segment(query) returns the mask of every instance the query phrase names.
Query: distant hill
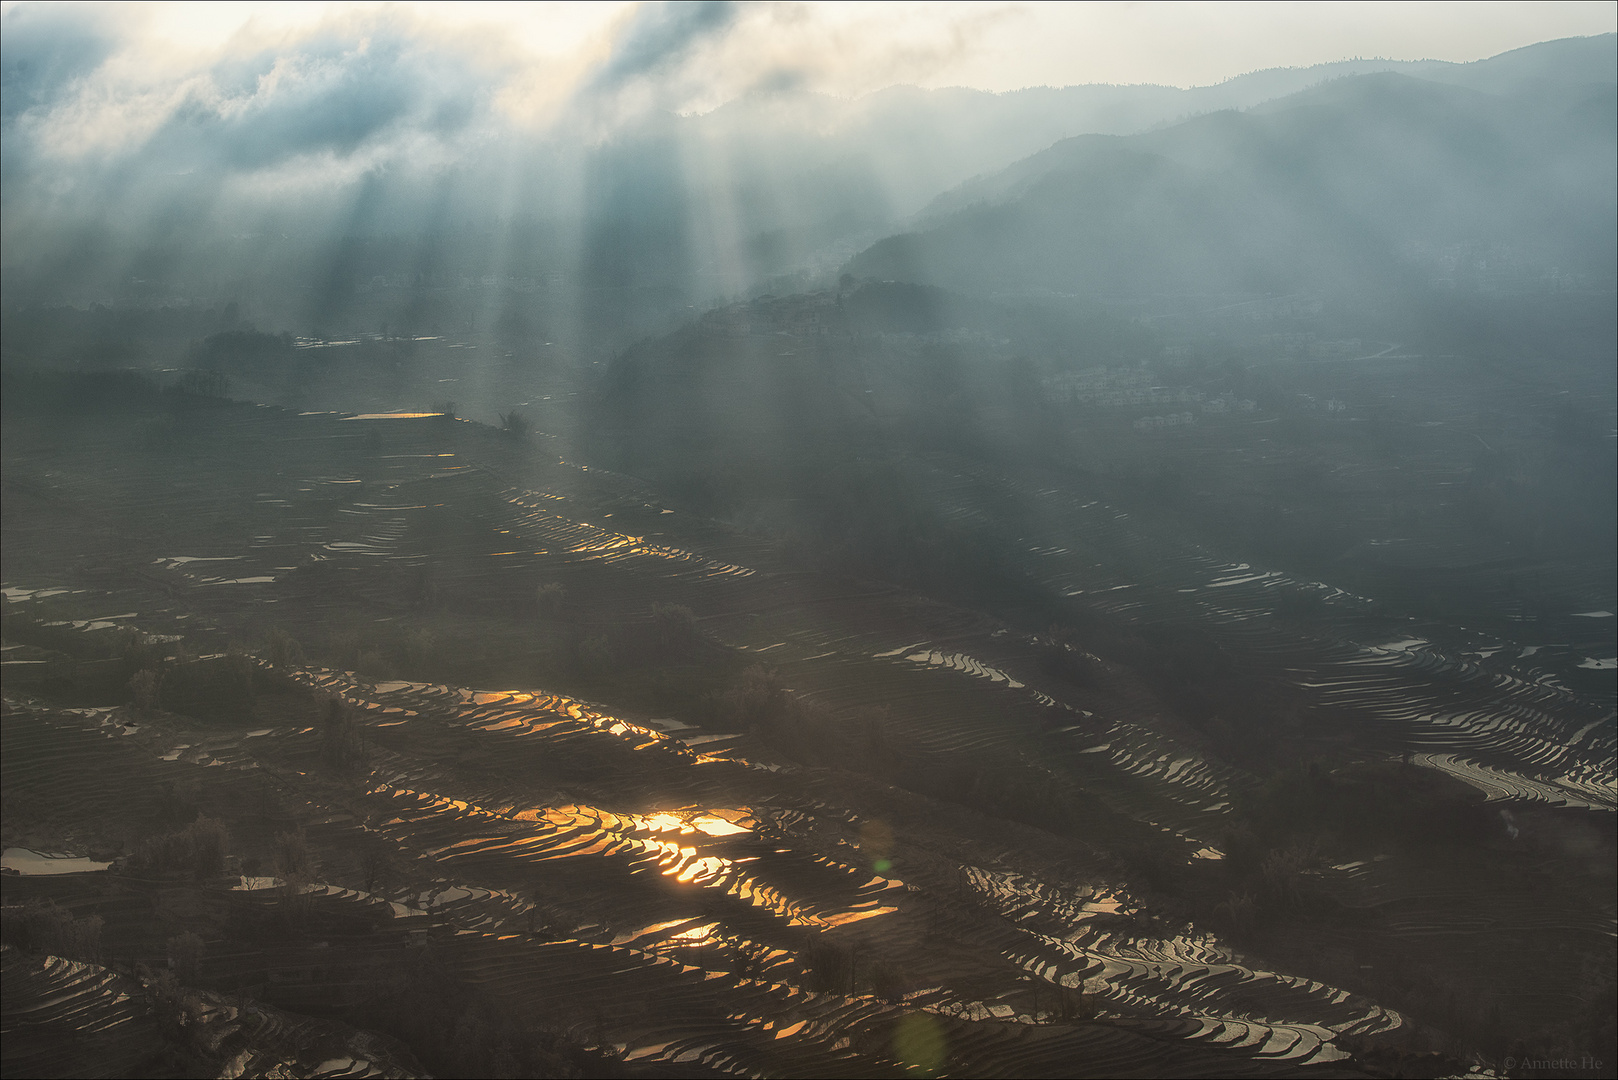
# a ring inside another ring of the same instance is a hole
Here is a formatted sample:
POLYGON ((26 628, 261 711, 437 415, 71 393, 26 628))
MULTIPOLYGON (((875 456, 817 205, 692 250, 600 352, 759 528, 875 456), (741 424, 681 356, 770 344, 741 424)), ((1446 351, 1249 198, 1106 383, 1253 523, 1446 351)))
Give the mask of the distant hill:
MULTIPOLYGON (((898 229, 923 227, 975 201, 1006 202, 1039 176, 1080 166, 1098 136, 1134 136, 1119 153, 1164 156, 1185 176, 1119 174, 1118 183, 1203 185, 1207 161, 1182 161, 1178 143, 1225 131, 1210 114, 1254 108, 1341 81, 1402 75, 1437 91, 1515 96, 1517 123, 1538 136, 1543 117, 1565 107, 1598 132, 1612 130, 1613 35, 1549 42, 1468 64, 1363 60, 1254 72, 1208 87, 1080 85, 992 93, 961 88, 894 87, 849 100, 788 90, 755 93, 702 115, 655 114, 588 145, 512 129, 438 161, 430 155, 368 172, 363 187, 324 185, 295 197, 279 184, 247 184, 229 167, 220 124, 177 127, 198 167, 177 172, 174 148, 153 143, 117 165, 105 189, 29 158, 15 121, 7 129, 6 235, 0 290, 5 306, 107 303, 152 306, 241 304, 244 319, 308 335, 389 329, 424 334, 492 332, 508 347, 559 340, 579 354, 609 353, 715 304, 766 291, 780 294, 828 287, 851 257, 898 229)), ((1456 167, 1488 169, 1486 145, 1456 167)), ((890 258, 873 274, 901 273, 890 258)), ((1563 162, 1582 176, 1590 165, 1563 162)))
MULTIPOLYGON (((1312 66, 1258 71, 1200 88, 1099 84, 1032 88, 1000 94, 962 88, 932 89, 898 86, 851 100, 794 92, 765 93, 743 98, 707 114, 673 121, 654 139, 633 138, 620 146, 612 175, 634 175, 652 158, 681 164, 657 172, 671 219, 663 234, 677 236, 683 232, 673 215, 682 213, 693 260, 703 274, 761 279, 785 273, 823 273, 842 246, 890 230, 946 191, 1074 136, 1136 135, 1214 112, 1258 107, 1351 76, 1391 73, 1489 94, 1546 94, 1558 100, 1581 101, 1614 84, 1615 37, 1607 36, 1546 42, 1472 63, 1359 59, 1312 66), (701 235, 733 235, 741 242, 737 251, 705 250, 701 235), (692 228, 714 205, 723 209, 723 220, 692 228)), ((609 183, 601 188, 590 214, 605 222, 637 221, 655 201, 609 183)))
POLYGON ((1533 74, 1544 69, 1509 53, 1484 65, 1452 65, 1445 83, 1385 72, 1342 78, 1242 112, 1226 111, 1130 137, 1088 136, 1067 139, 992 176, 976 179, 935 200, 913 231, 883 240, 856 257, 849 268, 859 277, 935 284, 980 294, 1057 293, 1112 298, 1194 293, 1283 293, 1307 289, 1380 296, 1439 279, 1480 275, 1518 287, 1528 282, 1611 286, 1615 253, 1613 87, 1583 80, 1611 72, 1594 63, 1569 66, 1578 79, 1556 85, 1533 74), (1458 84, 1487 82, 1485 75, 1520 92, 1494 95, 1458 84))

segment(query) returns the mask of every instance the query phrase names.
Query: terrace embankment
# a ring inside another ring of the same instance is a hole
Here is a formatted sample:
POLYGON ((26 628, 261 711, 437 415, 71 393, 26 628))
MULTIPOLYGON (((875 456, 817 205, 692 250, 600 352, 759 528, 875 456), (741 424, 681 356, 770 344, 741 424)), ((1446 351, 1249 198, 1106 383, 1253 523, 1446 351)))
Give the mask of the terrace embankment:
POLYGON ((56 895, 79 917, 102 916, 102 960, 128 969, 183 960, 190 986, 401 1036, 431 1070, 466 1071, 474 1028, 530 1069, 819 1075, 925 1068, 970 1074, 1349 1073, 1397 1054, 1445 1050, 1452 1068, 1520 1043, 1551 1048, 1601 1035, 1601 974, 1585 958, 1611 954, 1612 733, 1597 701, 1532 666, 1532 650, 1170 538, 1104 501, 1039 489, 1028 557, 1065 622, 1053 627, 801 567, 787 548, 688 514, 632 480, 542 457, 534 444, 441 417, 357 420, 194 401, 180 423, 161 409, 5 434, 5 844, 124 859, 85 879, 6 879, 7 900, 56 895), (153 868, 213 836, 197 822, 218 821, 219 864, 153 868))
POLYGON ((21 1077, 166 1075, 293 1075, 311 1077, 404 1077, 425 1075, 409 1050, 396 1041, 338 1023, 289 1013, 260 1003, 180 987, 170 973, 143 972, 139 979, 98 964, 22 950, 9 945, 0 946, 0 979, 5 1004, 0 1023, 6 1042, 4 1075, 21 1077))
MULTIPOLYGON (((914 804, 877 828, 746 761, 697 753, 566 701, 457 693, 441 687, 374 688, 314 671, 293 676, 343 697, 368 733, 365 781, 330 764, 328 739, 306 727, 227 732, 150 712, 130 731, 126 715, 14 702, 6 732, 27 771, 34 757, 71 760, 106 741, 171 773, 200 810, 219 814, 245 857, 280 871, 280 880, 204 878, 153 869, 150 843, 135 848, 118 870, 55 886, 75 912, 104 918, 103 955, 130 969, 159 963, 182 926, 199 938, 191 977, 218 992, 355 1019, 386 1012, 394 971, 434 961, 482 995, 512 1004, 627 1064, 696 1063, 721 1071, 804 1074, 900 1069, 890 1029, 917 1014, 947 1033, 951 1067, 976 1073, 1013 1048, 1022 1068, 1049 1072, 1099 1037, 1142 1075, 1169 1061, 1214 1063, 1227 1054, 1284 1069, 1343 1060, 1337 1037, 1398 1030, 1400 1018, 1328 987, 1248 968, 1214 939, 1150 916, 1121 886, 1051 885, 943 861, 935 852, 954 838, 928 829, 914 804), (645 811, 510 801, 545 761, 602 760, 599 744, 626 747, 660 773, 678 765, 747 799, 746 804, 645 811), (438 731, 429 758, 416 757, 393 717, 438 731), (263 839, 266 820, 302 831, 263 839), (1024 1036, 1018 1027, 1063 1029, 1024 1036), (984 1034, 1010 1026, 1012 1040, 984 1034), (924 885, 900 877, 914 867, 924 885), (456 766, 438 764, 450 746, 456 766)), ((986 821, 976 829, 986 850, 995 846, 986 821)), ((1019 849, 1054 846, 1033 834, 1019 849)), ((104 785, 116 795, 125 782, 115 773, 104 785)))

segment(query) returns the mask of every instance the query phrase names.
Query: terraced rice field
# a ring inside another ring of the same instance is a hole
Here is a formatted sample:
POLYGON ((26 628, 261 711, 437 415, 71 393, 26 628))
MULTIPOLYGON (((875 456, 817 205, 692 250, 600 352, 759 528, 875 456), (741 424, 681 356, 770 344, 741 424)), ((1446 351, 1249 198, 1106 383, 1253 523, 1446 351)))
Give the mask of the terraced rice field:
MULTIPOLYGON (((162 1040, 142 987, 130 978, 102 966, 50 956, 29 957, 6 945, 0 955, 0 986, 5 1004, 0 1013, 0 1033, 6 1041, 5 1075, 113 1077, 137 1074, 162 1056, 162 1040)), ((239 1008, 214 995, 199 995, 189 1021, 203 1041, 231 1050, 228 1069, 238 1076, 277 1075, 316 1078, 389 1078, 419 1075, 419 1067, 405 1049, 385 1039, 259 1004, 239 1008)))
POLYGON ((325 852, 342 851, 360 831, 383 837, 411 862, 410 874, 380 896, 317 882, 306 893, 329 919, 339 910, 376 923, 364 939, 315 961, 293 949, 262 954, 220 947, 204 970, 214 986, 254 985, 277 1001, 339 996, 360 952, 384 956, 414 924, 442 937, 469 979, 542 1014, 596 1026, 601 1042, 628 1062, 690 1064, 725 1073, 815 1075, 903 1070, 886 1043, 899 1018, 923 1011, 949 1032, 952 1071, 1054 1072, 1105 1028, 1117 1054, 1132 1044, 1141 1055, 1134 1072, 1207 1049, 1248 1060, 1234 1072, 1272 1062, 1296 1066, 1342 1061, 1333 1037, 1397 1029, 1401 1018, 1329 987, 1249 969, 1210 936, 1143 937, 1133 923, 1139 906, 1119 887, 1078 894, 975 867, 961 867, 958 893, 941 897, 895 876, 869 873, 853 843, 815 843, 829 810, 792 793, 793 784, 749 805, 635 812, 580 805, 514 805, 506 794, 531 757, 566 755, 571 745, 594 739, 619 741, 660 771, 714 772, 744 791, 755 768, 735 759, 708 757, 567 701, 413 686, 378 689, 314 670, 299 676, 343 695, 383 734, 398 708, 447 739, 475 746, 482 791, 468 790, 430 762, 390 752, 373 769, 374 785, 343 813, 294 780, 311 732, 295 729, 208 736, 161 718, 126 736, 111 716, 13 702, 6 736, 23 750, 25 769, 34 757, 82 758, 90 735, 144 750, 145 761, 176 776, 211 774, 224 813, 230 773, 263 770, 276 776, 284 798, 305 796, 311 835, 325 852), (856 963, 896 965, 910 978, 881 996, 827 989, 814 952, 825 939, 847 949, 856 963), (1099 1005, 1064 1036, 992 1037, 982 1031, 1057 1024, 1061 989, 1088 985, 1099 1005), (959 955, 943 965, 930 957, 942 940, 959 955))
MULTIPOLYGON (((647 624, 654 604, 682 604, 722 647, 774 667, 795 696, 835 715, 871 714, 907 753, 942 763, 1009 761, 1073 785, 1092 801, 1080 835, 1063 837, 844 771, 793 766, 752 733, 635 715, 533 684, 486 687, 362 675, 293 660, 251 662, 296 690, 216 720, 52 704, 45 689, 90 679, 51 652, 6 642, 5 798, 37 801, 86 836, 116 819, 161 819, 164 791, 187 790, 245 846, 266 847, 279 828, 302 825, 322 870, 306 901, 348 929, 323 955, 213 944, 203 969, 212 988, 255 987, 272 1006, 345 1008, 367 966, 431 939, 475 985, 587 1040, 627 1068, 747 1075, 888 1075, 923 1066, 958 1075, 1355 1075, 1355 1048, 1398 1043, 1413 1021, 1371 994, 1272 968, 1128 877, 1127 854, 1148 843, 1198 872, 1221 862, 1233 806, 1259 785, 1174 718, 1150 685, 1102 657, 1088 689, 1050 677, 1038 659, 1051 643, 1040 633, 883 586, 801 571, 768 542, 672 511, 635 481, 567 464, 526 465, 466 426, 434 418, 366 420, 243 408, 226 414, 186 466, 82 443, 6 454, 7 486, 30 501, 30 516, 6 515, 5 610, 91 643, 130 628, 210 654, 279 626, 310 642, 344 619, 406 626, 439 597, 484 614, 490 656, 504 656, 502 613, 554 583, 598 625, 647 624), (323 768, 318 716, 287 703, 302 696, 346 702, 366 747, 362 775, 336 778, 323 768), (391 871, 370 883, 357 851, 385 850, 391 871)), ((1173 540, 1097 498, 1030 489, 1040 534, 1026 537, 1029 562, 1052 593, 1128 629, 1192 621, 1212 634, 1235 669, 1304 692, 1314 720, 1362 759, 1398 758, 1457 777, 1505 807, 1613 813, 1615 733, 1610 705, 1545 664, 1546 647, 1402 614, 1396 605, 1173 540)), ((1465 877, 1445 882, 1397 859, 1321 871, 1319 885, 1345 907, 1376 912, 1391 943, 1442 959, 1488 946, 1518 970, 1547 947, 1612 950, 1614 910, 1566 902, 1464 903, 1465 877)), ((96 902, 127 925, 127 964, 156 957, 162 940, 137 928, 147 909, 126 896, 96 902)), ((1512 983, 1524 1009, 1553 1014, 1566 966, 1512 983)), ((269 904, 285 889, 246 879, 213 887, 214 904, 269 904)), ((142 1020, 97 1003, 96 1030, 137 1031, 142 1020)), ((117 977, 74 973, 99 1003, 117 977)))

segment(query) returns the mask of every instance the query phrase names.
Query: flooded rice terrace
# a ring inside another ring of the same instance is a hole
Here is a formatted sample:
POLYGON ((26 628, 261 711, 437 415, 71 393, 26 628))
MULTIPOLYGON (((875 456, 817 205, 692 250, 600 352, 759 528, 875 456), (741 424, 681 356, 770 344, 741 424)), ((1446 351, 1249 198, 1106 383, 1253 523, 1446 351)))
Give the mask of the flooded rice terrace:
POLYGON ((299 1068, 297 1075, 402 1075, 418 1068, 397 1018, 426 1016, 421 978, 545 1031, 601 1072, 634 1075, 1382 1075, 1407 1066, 1466 1073, 1502 1034, 1528 1040, 1584 1008, 1615 947, 1610 850, 1615 792, 1611 583, 1554 581, 1544 595, 1584 597, 1562 612, 1518 598, 1505 619, 1481 628, 1193 542, 1091 492, 1021 489, 1036 526, 1021 557, 1043 589, 1100 631, 1081 635, 818 570, 786 546, 685 512, 634 480, 563 461, 490 428, 431 413, 317 414, 219 404, 175 431, 158 414, 35 431, 8 420, 4 470, 6 905, 55 902, 75 920, 98 918, 95 956, 38 965, 6 950, 6 1032, 73 1031, 77 1049, 37 1040, 6 1066, 62 1072, 91 1054, 114 1071, 166 1036, 140 1001, 160 969, 192 988, 190 1022, 241 1068, 299 1068), (154 841, 217 819, 229 840, 205 873, 187 874, 154 841), (1174 680, 1214 668, 1236 688, 1216 716, 1187 719, 1174 680))

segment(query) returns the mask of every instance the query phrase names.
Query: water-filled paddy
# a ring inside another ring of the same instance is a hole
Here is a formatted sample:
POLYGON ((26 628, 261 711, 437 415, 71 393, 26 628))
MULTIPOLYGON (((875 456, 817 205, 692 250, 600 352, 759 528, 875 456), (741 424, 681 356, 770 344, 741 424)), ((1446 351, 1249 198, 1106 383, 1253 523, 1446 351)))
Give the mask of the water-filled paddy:
MULTIPOLYGON (((1033 489, 1043 525, 1024 540, 1039 580, 1110 627, 1109 635, 1062 642, 1043 626, 802 568, 773 544, 689 514, 628 519, 623 507, 656 505, 652 493, 612 473, 518 463, 467 425, 383 424, 378 445, 351 446, 341 418, 251 413, 221 421, 220 451, 179 468, 165 458, 98 472, 95 446, 7 459, 8 477, 50 468, 58 499, 91 502, 122 520, 117 559, 93 530, 50 545, 8 534, 4 570, 8 624, 34 637, 56 694, 100 694, 68 651, 109 663, 136 629, 171 663, 229 663, 233 644, 265 669, 271 627, 304 644, 253 698, 91 716, 18 695, 6 715, 7 794, 60 807, 84 834, 160 820, 165 783, 228 821, 235 844, 267 870, 277 832, 301 823, 320 870, 300 893, 314 909, 436 929, 463 975, 537 1012, 601 1024, 601 1044, 623 1059, 756 1072, 857 1072, 890 1068, 884 1032, 908 1013, 935 1017, 961 1070, 1055 1071, 1086 1046, 1124 1070, 1325 1066, 1429 1024, 1369 970, 1512 954, 1505 967, 1473 966, 1471 977, 1530 1016, 1554 1015, 1568 966, 1525 980, 1502 972, 1602 940, 1611 914, 1568 893, 1532 907, 1533 862, 1551 848, 1514 848, 1503 827, 1435 878, 1418 852, 1366 853, 1298 872, 1308 903, 1290 925, 1331 954, 1315 960, 1293 941, 1246 937, 1231 899, 1238 827, 1265 786, 1253 763, 1186 718, 1153 654, 1206 663, 1159 628, 1198 625, 1223 672, 1288 695, 1287 752, 1331 755, 1328 764, 1401 762, 1516 814, 1522 836, 1553 845, 1550 813, 1611 814, 1614 735, 1599 698, 1566 676, 1600 651, 1587 645, 1600 601, 1499 628, 1402 613, 1396 601, 1165 536, 1101 498, 1033 489), (802 711, 793 722, 826 744, 800 748, 722 702, 740 672, 763 661, 802 711), (364 763, 333 772, 317 700, 346 702, 364 763), (681 699, 667 687, 707 665, 721 681, 681 699), (642 659, 664 682, 613 700, 642 659), (255 498, 222 507, 217 489, 245 475, 255 498), (654 605, 687 610, 691 623, 657 623, 654 605), (1489 887, 1501 864, 1522 877, 1489 887)), ((222 986, 254 978, 225 952, 209 976, 222 986)), ((286 1001, 315 999, 289 976, 286 1001)))

